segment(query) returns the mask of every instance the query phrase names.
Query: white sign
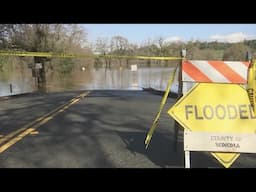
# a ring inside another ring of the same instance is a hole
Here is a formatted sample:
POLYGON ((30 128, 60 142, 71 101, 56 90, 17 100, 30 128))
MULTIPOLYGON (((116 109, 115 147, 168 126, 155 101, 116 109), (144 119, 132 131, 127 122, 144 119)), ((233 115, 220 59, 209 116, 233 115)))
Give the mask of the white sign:
POLYGON ((204 132, 194 131, 185 130, 184 133, 184 150, 191 151, 201 151, 222 152, 227 152, 248 153, 256 153, 256 134, 238 133, 237 134, 231 133, 204 132))
POLYGON ((42 69, 42 63, 35 63, 35 69, 42 69))
POLYGON ((131 71, 137 71, 137 65, 131 65, 131 71))

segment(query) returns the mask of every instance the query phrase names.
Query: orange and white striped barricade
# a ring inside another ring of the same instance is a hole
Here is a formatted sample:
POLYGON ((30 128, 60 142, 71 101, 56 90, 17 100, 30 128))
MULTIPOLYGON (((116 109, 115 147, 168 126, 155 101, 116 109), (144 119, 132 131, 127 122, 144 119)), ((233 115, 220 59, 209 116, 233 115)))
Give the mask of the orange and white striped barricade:
POLYGON ((249 62, 235 61, 221 61, 201 60, 185 60, 182 64, 182 78, 183 86, 182 93, 184 94, 188 92, 192 87, 195 83, 201 82, 210 83, 227 83, 240 84, 244 85, 247 84, 247 76, 249 64, 249 62))

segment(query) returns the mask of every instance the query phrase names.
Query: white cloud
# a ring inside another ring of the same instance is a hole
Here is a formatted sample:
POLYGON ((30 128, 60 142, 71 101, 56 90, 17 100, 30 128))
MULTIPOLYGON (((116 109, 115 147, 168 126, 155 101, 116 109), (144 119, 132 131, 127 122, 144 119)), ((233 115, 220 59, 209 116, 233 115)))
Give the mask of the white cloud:
POLYGON ((224 35, 218 35, 220 34, 213 35, 209 37, 210 41, 226 42, 233 43, 240 42, 246 40, 255 39, 255 35, 253 36, 251 36, 247 34, 240 32, 236 32, 238 33, 232 33, 224 35))
POLYGON ((176 36, 172 36, 167 38, 163 41, 167 43, 178 42, 183 41, 182 37, 176 36))

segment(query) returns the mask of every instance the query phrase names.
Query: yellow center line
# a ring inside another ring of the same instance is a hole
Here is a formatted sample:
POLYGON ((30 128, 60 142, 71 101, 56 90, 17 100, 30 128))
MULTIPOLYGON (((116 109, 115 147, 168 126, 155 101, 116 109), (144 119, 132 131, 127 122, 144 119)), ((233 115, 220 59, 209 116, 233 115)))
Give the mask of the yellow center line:
POLYGON ((54 117, 68 108, 72 105, 79 101, 81 98, 86 96, 90 93, 89 91, 84 93, 83 93, 78 96, 77 97, 72 99, 67 103, 55 109, 39 118, 38 118, 30 123, 27 124, 21 128, 11 133, 0 139, 0 144, 5 143, 4 145, 0 146, 0 153, 1 153, 16 143, 24 137, 32 132, 37 132, 36 129, 50 120, 54 117), (20 133, 17 137, 13 137, 19 133, 20 133), (33 127, 31 126, 34 125, 33 127))
POLYGON ((33 131, 29 133, 31 134, 29 135, 35 135, 40 133, 37 131, 33 131))
POLYGON ((49 116, 51 117, 48 117, 44 119, 38 123, 34 126, 32 127, 36 128, 44 124, 53 118, 53 116, 49 116))
POLYGON ((20 132, 26 129, 27 128, 22 128, 20 129, 19 129, 11 133, 0 139, 0 144, 5 143, 5 142, 13 137, 20 132))
POLYGON ((36 130, 32 128, 30 128, 26 130, 20 134, 16 137, 12 139, 5 144, 0 147, 0 153, 1 153, 7 149, 11 146, 16 143, 31 132, 36 130))

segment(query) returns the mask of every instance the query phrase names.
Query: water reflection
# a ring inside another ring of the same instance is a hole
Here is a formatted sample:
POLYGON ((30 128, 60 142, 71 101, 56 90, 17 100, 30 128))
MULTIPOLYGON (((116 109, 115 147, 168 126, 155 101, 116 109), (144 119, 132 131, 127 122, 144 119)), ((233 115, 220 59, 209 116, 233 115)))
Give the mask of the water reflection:
MULTIPOLYGON (((139 90, 143 88, 147 88, 151 87, 160 90, 165 90, 170 75, 174 69, 173 67, 155 67, 143 66, 143 67, 138 64, 136 69, 131 70, 131 66, 119 66, 108 68, 102 66, 94 67, 93 65, 81 66, 75 68, 71 73, 67 74, 61 74, 56 71, 52 70, 47 70, 46 76, 47 82, 47 92, 51 92, 71 90, 82 90, 87 89, 91 90, 98 89, 120 89, 139 90)), ((12 70, 0 72, 0 96, 30 92, 36 91, 36 84, 35 79, 32 75, 31 69, 26 66, 19 70, 12 70), (11 94, 10 89, 10 84, 12 84, 13 89, 11 94)), ((177 92, 177 74, 176 76, 175 84, 172 87, 171 91, 177 92)))
POLYGON ((11 70, 4 70, 0 72, 0 96, 13 95, 24 93, 32 92, 36 90, 35 82, 35 78, 32 77, 32 73, 30 69, 26 68, 28 67, 26 66, 22 67, 16 67, 11 70))

